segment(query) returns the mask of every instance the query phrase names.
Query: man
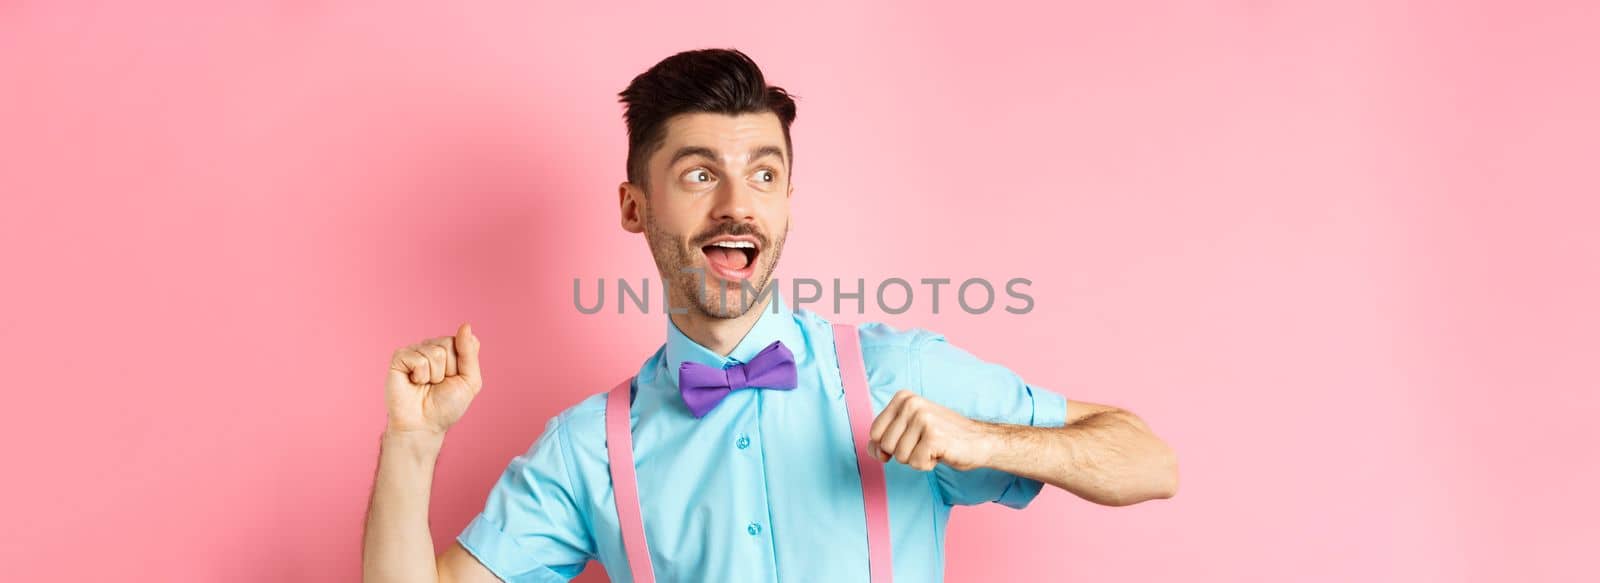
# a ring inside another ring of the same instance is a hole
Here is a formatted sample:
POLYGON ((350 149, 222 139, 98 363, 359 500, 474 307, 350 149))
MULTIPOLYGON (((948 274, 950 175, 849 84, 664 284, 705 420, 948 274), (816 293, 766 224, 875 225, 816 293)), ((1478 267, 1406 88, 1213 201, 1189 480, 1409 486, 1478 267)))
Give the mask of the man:
MULTIPOLYGON (((790 226, 793 101, 782 88, 767 85, 757 65, 737 50, 702 50, 673 55, 639 76, 621 93, 629 135, 627 179, 619 188, 621 226, 647 239, 671 301, 664 346, 644 362, 632 383, 632 435, 640 507, 654 573, 661 581, 866 581, 869 567, 863 500, 831 326, 815 313, 791 309, 769 286, 790 226), (776 345, 792 356, 793 386, 725 390, 709 401, 679 385, 685 370, 741 368, 776 345)), ((952 506, 994 502, 1021 509, 1048 483, 1098 504, 1120 506, 1176 494, 1176 456, 1135 415, 1117 408, 1073 400, 1025 383, 1010 371, 954 347, 938 334, 865 323, 858 330, 873 404, 870 444, 886 480, 893 574, 900 581, 942 581, 944 529, 952 506)), ((489 494, 486 507, 435 560, 427 520, 431 473, 446 430, 460 418, 482 385, 478 340, 464 323, 453 337, 432 338, 395 351, 387 384, 388 418, 364 540, 364 573, 368 581, 567 581, 595 558, 619 581, 630 574, 607 455, 606 394, 594 395, 554 417, 528 452, 514 459, 489 494)))

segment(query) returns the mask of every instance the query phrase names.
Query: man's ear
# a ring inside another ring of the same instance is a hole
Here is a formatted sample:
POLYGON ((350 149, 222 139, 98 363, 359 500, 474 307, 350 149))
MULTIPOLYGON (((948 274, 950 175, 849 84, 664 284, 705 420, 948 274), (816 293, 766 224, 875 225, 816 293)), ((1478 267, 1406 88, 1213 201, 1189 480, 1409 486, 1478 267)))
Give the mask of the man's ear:
POLYGON ((644 229, 642 214, 643 191, 629 182, 624 181, 619 185, 620 223, 624 230, 631 233, 641 233, 644 229))

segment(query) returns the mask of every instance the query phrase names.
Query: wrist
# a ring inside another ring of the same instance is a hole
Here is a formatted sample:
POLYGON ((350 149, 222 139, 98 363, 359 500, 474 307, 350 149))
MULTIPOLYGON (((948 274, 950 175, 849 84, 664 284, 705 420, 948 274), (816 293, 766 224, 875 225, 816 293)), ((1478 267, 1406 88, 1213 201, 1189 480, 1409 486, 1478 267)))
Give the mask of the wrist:
POLYGON ((976 467, 993 468, 1005 451, 1007 440, 1007 433, 1003 425, 973 420, 978 438, 973 441, 977 446, 976 467))
POLYGON ((423 460, 430 460, 437 456, 442 447, 445 435, 443 431, 421 430, 413 429, 405 430, 386 428, 380 438, 381 447, 386 451, 391 450, 407 453, 423 460))

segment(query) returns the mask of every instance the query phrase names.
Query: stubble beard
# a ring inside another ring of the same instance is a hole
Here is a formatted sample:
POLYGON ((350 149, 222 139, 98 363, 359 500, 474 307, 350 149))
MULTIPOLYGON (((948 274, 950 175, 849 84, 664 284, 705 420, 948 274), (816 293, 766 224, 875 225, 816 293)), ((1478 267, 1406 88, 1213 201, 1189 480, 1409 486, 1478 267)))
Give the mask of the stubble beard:
MULTIPOLYGON (((741 317, 756 305, 756 300, 765 294, 775 267, 780 258, 789 229, 787 223, 782 235, 765 248, 757 256, 757 271, 749 281, 753 291, 743 291, 744 286, 737 282, 717 282, 712 279, 709 266, 697 265, 695 259, 703 254, 700 248, 690 247, 690 238, 663 230, 654 218, 652 213, 645 209, 645 234, 654 259, 663 279, 676 294, 668 292, 669 309, 683 308, 678 302, 688 298, 688 309, 707 318, 730 319, 741 317), (724 302, 724 288, 731 300, 724 302), (717 294, 710 291, 711 286, 717 286, 717 294)), ((756 236, 766 238, 764 233, 756 236)))

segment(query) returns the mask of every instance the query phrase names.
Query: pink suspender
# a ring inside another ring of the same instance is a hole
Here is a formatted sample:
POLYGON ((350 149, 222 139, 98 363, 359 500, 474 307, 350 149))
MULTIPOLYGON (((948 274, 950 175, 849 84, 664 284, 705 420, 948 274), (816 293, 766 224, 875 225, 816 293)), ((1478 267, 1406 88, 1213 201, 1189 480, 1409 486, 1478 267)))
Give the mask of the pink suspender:
POLYGON ((635 583, 655 583, 653 570, 643 527, 631 440, 630 416, 631 412, 631 378, 622 382, 608 394, 605 419, 607 438, 608 460, 614 488, 614 497, 628 563, 635 583))
POLYGON ((889 523, 884 465, 877 460, 868 450, 873 413, 864 361, 860 350, 858 334, 854 325, 834 324, 833 329, 852 432, 856 458, 861 479, 865 509, 871 578, 872 583, 887 583, 892 581, 892 567, 889 523))
MULTIPOLYGON (((876 583, 892 583, 892 561, 884 466, 868 453, 869 430, 874 416, 857 331, 852 324, 834 324, 833 329, 858 468, 861 478, 865 508, 871 582, 876 583)), ((655 583, 654 575, 643 526, 631 440, 631 377, 611 390, 607 398, 606 415, 607 448, 617 510, 628 564, 636 583, 655 583)))

